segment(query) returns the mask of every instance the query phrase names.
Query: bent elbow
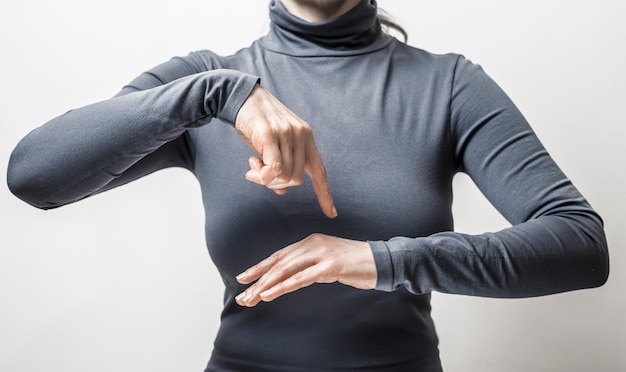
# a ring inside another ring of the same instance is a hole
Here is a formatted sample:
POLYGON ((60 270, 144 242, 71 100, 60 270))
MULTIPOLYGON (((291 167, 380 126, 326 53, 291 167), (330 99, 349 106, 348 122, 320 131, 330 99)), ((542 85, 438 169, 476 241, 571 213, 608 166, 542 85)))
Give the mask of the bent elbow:
POLYGON ((591 288, 599 287, 605 284, 608 280, 610 269, 610 263, 608 245, 602 222, 599 217, 595 220, 596 222, 594 232, 587 235, 591 238, 589 243, 588 253, 584 259, 586 264, 588 279, 588 287, 591 288))
POLYGON ((592 273, 590 280, 590 287, 592 288, 599 287, 603 285, 608 281, 610 269, 610 262, 607 244, 605 242, 599 253, 593 259, 594 263, 594 267, 591 269, 592 273))
POLYGON ((7 172, 7 185, 10 191, 17 197, 27 203, 37 208, 47 210, 58 206, 53 205, 44 202, 43 194, 45 186, 44 181, 44 177, 35 168, 21 152, 16 148, 10 157, 7 172))

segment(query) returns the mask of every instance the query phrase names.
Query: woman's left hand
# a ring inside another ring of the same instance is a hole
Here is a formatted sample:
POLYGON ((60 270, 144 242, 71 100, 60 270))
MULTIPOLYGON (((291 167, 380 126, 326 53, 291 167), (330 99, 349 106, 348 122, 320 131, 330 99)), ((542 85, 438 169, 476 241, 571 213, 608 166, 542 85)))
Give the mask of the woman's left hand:
POLYGON ((361 289, 373 289, 376 284, 377 274, 372 252, 367 242, 351 240, 320 234, 313 234, 302 240, 286 247, 276 252, 269 257, 237 276, 238 283, 245 284, 256 282, 235 298, 239 305, 251 307, 257 305, 261 301, 269 302, 283 295, 316 283, 327 283, 338 282, 361 289))

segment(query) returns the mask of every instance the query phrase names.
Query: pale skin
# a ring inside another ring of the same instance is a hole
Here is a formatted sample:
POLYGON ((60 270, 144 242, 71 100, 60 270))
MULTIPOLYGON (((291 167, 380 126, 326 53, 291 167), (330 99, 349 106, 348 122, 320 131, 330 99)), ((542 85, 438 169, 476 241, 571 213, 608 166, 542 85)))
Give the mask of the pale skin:
POLYGON ((335 18, 345 13, 358 4, 361 0, 280 0, 289 13, 309 22, 320 22, 334 18, 335 18))
MULTIPOLYGON (((237 116, 235 126, 240 136, 259 156, 249 157, 250 170, 246 174, 246 179, 270 189, 280 195, 285 194, 289 187, 301 185, 305 173, 310 177, 316 197, 323 212, 328 218, 335 218, 337 213, 330 190, 323 161, 315 143, 311 127, 261 86, 257 85, 241 107, 237 116)), ((269 302, 281 296, 316 283, 330 283, 337 282, 360 289, 373 289, 376 284, 377 274, 372 252, 367 242, 351 240, 322 234, 315 234, 281 249, 237 276, 238 283, 253 284, 235 298, 240 306, 252 307, 262 301, 269 302)), ((337 17, 353 8, 361 0, 282 0, 283 5, 291 14, 310 22, 319 22, 337 17)))

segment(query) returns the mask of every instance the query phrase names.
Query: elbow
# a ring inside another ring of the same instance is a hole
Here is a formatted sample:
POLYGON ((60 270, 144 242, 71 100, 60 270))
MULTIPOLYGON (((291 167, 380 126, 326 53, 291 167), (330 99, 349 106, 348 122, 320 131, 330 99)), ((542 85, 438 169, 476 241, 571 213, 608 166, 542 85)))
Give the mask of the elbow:
POLYGON ((609 276, 609 274, 608 261, 607 264, 606 270, 603 270, 599 272, 593 285, 592 284, 592 288, 603 286, 608 280, 609 276))
POLYGON ((596 213, 589 209, 583 213, 572 215, 576 218, 569 218, 562 220, 568 223, 562 226, 568 226, 563 232, 560 244, 562 254, 557 261, 552 261, 550 269, 553 273, 556 280, 564 291, 596 288, 602 286, 607 282, 609 275, 609 251, 602 220, 596 213))
POLYGON ((587 280, 587 287, 592 288, 599 287, 603 285, 608 281, 610 269, 610 263, 608 246, 602 222, 599 216, 596 220, 595 229, 593 229, 593 233, 588 233, 590 242, 587 249, 588 254, 583 258, 585 263, 583 265, 585 268, 587 280))
POLYGON ((592 274, 590 280, 590 288, 598 287, 602 286, 608 281, 610 269, 610 263, 608 249, 605 241, 601 246, 599 250, 600 251, 593 259, 594 264, 591 270, 592 274))
POLYGON ((42 209, 49 209, 53 207, 45 204, 46 203, 42 203, 36 198, 36 194, 34 191, 35 187, 33 182, 30 182, 27 178, 22 176, 19 172, 13 171, 9 171, 7 174, 7 184, 9 189, 16 197, 29 204, 37 208, 42 209))
POLYGON ((595 257, 589 261, 594 263, 586 265, 588 266, 584 273, 581 273, 581 278, 584 278, 584 282, 580 284, 580 288, 583 289, 585 288, 590 289, 600 287, 604 285, 608 281, 609 275, 609 263, 608 254, 600 257, 595 257))
POLYGON ((44 202, 42 197, 45 186, 43 180, 46 178, 38 173, 32 163, 17 148, 13 153, 10 158, 7 171, 7 185, 9 189, 16 197, 33 206, 40 209, 50 209, 56 206, 44 202))

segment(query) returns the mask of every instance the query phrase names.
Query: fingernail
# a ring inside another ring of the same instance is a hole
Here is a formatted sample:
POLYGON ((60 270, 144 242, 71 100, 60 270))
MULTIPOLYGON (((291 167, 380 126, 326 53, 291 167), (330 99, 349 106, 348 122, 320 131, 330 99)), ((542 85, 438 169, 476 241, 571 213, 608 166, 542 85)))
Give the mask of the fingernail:
POLYGON ((335 207, 336 206, 333 206, 332 211, 333 216, 336 217, 338 216, 338 213, 335 207))
POLYGON ((269 297, 270 293, 270 290, 268 290, 263 292, 259 295, 262 299, 268 297, 269 297))
POLYGON ((239 302, 244 303, 246 303, 251 299, 252 295, 251 293, 243 292, 241 293, 234 298, 239 302))
POLYGON ((239 280, 243 279, 247 274, 247 272, 243 272, 236 276, 236 279, 239 280))

